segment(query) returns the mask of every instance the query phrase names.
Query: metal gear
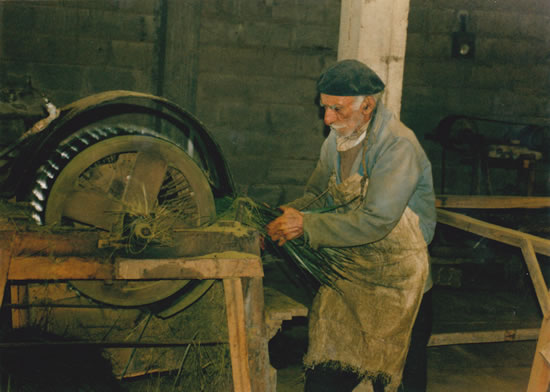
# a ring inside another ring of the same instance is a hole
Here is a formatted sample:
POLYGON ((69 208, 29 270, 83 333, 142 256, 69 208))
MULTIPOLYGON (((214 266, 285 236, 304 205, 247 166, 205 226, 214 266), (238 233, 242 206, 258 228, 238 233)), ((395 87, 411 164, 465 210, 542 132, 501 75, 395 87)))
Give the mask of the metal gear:
MULTIPOLYGON (((215 217, 215 207, 210 185, 202 171, 188 155, 178 145, 146 128, 127 125, 108 126, 103 125, 80 130, 64 141, 39 169, 31 195, 31 205, 34 210, 33 216, 38 223, 92 227, 108 232, 112 242, 123 245, 127 253, 136 254, 150 245, 166 245, 170 240, 170 231, 173 226, 196 227, 211 223, 215 217)), ((72 286, 85 295, 97 301, 116 306, 140 306, 153 304, 166 299, 185 289, 185 299, 178 300, 178 311, 192 303, 210 287, 212 280, 198 282, 184 281, 121 282, 71 281, 72 286)))

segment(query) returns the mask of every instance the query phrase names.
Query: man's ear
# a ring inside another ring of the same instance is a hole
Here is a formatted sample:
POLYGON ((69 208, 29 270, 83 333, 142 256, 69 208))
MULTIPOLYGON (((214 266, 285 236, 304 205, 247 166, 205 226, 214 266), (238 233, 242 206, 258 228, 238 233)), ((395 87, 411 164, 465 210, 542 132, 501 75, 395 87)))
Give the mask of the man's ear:
POLYGON ((376 106, 376 101, 373 96, 366 96, 363 101, 361 105, 361 109, 364 115, 370 117, 376 106))

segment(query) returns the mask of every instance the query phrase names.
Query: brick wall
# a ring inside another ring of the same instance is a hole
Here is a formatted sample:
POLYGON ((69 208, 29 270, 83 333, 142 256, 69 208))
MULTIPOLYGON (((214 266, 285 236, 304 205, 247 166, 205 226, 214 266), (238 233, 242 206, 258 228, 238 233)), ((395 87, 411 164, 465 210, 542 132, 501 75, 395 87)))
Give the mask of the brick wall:
POLYGON ((210 0, 203 2, 201 21, 197 108, 197 114, 213 132, 223 148, 240 191, 275 205, 301 194, 303 186, 314 167, 325 134, 316 99, 315 82, 323 69, 336 59, 339 23, 339 0, 286 0, 280 1, 210 0))
MULTIPOLYGON (((513 1, 509 0, 474 0, 470 1, 422 0, 411 0, 403 92, 402 120, 415 130, 429 154, 434 164, 434 175, 438 193, 441 177, 441 148, 439 144, 424 139, 425 135, 433 130, 441 119, 450 114, 457 114, 513 122, 542 125, 550 123, 550 2, 534 0, 513 1), (471 59, 451 58, 452 33, 460 30, 459 12, 467 12, 466 30, 475 34, 475 57, 471 59)), ((470 189, 470 167, 460 162, 460 157, 450 155, 446 172, 446 193, 468 193, 470 189)), ((518 192, 515 171, 490 170, 493 192, 501 194, 518 192)), ((548 180, 548 165, 542 162, 538 167, 535 193, 542 194, 550 191, 548 180)))
POLYGON ((62 105, 87 95, 104 90, 119 89, 153 92, 153 67, 156 39, 155 0, 123 0, 59 1, 2 1, 3 14, 2 27, 2 49, 0 59, 0 81, 4 82, 16 75, 24 74, 30 76, 34 87, 48 94, 53 101, 62 105))
MULTIPOLYGON (((279 204, 298 195, 315 164, 325 132, 316 101, 315 82, 320 72, 336 59, 339 26, 340 0, 204 0, 196 3, 201 24, 192 32, 198 41, 196 48, 180 56, 178 62, 189 67, 194 99, 190 108, 212 133, 223 149, 240 191, 273 204, 279 204), (189 58, 196 63, 183 64, 189 58)), ((542 0, 451 0, 411 0, 401 119, 416 132, 433 162, 435 181, 439 186, 441 171, 441 146, 425 138, 443 117, 455 113, 519 122, 548 124, 550 80, 549 40, 550 34, 550 3, 542 0), (476 55, 473 60, 451 58, 451 34, 459 29, 458 13, 461 9, 468 12, 467 30, 476 34, 476 55)), ((163 4, 174 5, 173 0, 71 0, 7 1, 0 1, 0 85, 13 78, 21 80, 28 74, 35 86, 61 105, 90 94, 107 89, 126 89, 154 93, 159 90, 161 30, 161 8, 163 4)), ((470 170, 455 157, 447 173, 450 193, 468 193, 470 170)), ((181 84, 181 75, 164 72, 165 93, 179 104, 186 86, 173 90, 165 86, 181 84)), ((492 177, 498 191, 514 185, 515 177, 506 171, 492 177)), ((538 168, 537 194, 549 193, 546 165, 538 168)))
MULTIPOLYGON (((194 76, 197 90, 195 101, 190 106, 177 100, 188 86, 172 87, 178 76, 170 72, 164 72, 164 85, 167 96, 194 112, 213 134, 225 153, 240 191, 276 205, 298 195, 314 166, 324 135, 324 130, 315 99, 315 82, 322 69, 336 59, 339 17, 339 0, 206 0, 195 3, 200 9, 200 21, 198 50, 178 57, 181 62, 199 61, 194 76)), ((95 92, 112 89, 124 89, 157 93, 160 62, 158 58, 159 46, 163 44, 160 9, 168 3, 168 11, 178 9, 171 0, 99 0, 92 1, 51 0, 47 1, 0 1, 2 13, 0 68, 0 85, 23 75, 30 76, 35 87, 44 92, 59 106, 95 92)), ((168 48, 176 46, 174 42, 167 42, 168 48)))

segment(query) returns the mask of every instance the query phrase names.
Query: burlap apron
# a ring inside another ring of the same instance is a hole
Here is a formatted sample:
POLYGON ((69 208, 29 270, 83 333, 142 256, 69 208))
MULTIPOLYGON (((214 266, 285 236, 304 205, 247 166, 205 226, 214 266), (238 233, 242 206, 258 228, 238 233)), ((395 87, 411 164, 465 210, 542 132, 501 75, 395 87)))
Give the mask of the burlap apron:
MULTIPOLYGON (((340 292, 325 286, 321 287, 314 300, 310 314, 309 333, 309 347, 304 362, 307 367, 313 367, 317 364, 326 363, 352 371, 369 378, 382 377, 386 383, 386 391, 396 391, 400 383, 413 325, 419 306, 428 272, 428 259, 427 246, 419 226, 419 217, 407 206, 399 222, 389 234, 379 241, 362 246, 351 248, 356 266, 345 273, 348 279, 335 282, 340 292)), ((343 209, 358 208, 361 201, 358 195, 367 192, 368 179, 356 173, 338 185, 334 173, 329 182, 329 192, 336 205, 350 203, 343 209)))

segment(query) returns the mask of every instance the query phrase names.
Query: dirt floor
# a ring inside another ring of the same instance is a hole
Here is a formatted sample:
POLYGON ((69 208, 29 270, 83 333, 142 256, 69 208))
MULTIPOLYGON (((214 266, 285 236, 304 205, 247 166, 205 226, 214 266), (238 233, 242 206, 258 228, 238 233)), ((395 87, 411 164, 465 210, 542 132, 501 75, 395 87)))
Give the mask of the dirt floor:
MULTIPOLYGON (((427 392, 517 392, 526 390, 528 381, 531 364, 535 350, 536 341, 513 342, 453 345, 428 348, 428 385, 427 392)), ((271 348, 274 355, 273 361, 278 369, 278 383, 277 392, 303 392, 303 374, 300 362, 301 355, 300 351, 306 347, 306 327, 294 321, 294 325, 287 325, 288 330, 276 338, 271 348), (289 350, 288 363, 283 363, 274 345, 284 347, 289 350)))
MULTIPOLYGON (((541 318, 540 310, 532 292, 511 290, 457 290, 450 288, 435 287, 433 294, 433 334, 437 336, 440 343, 428 347, 428 383, 427 392, 519 392, 527 389, 541 318), (448 344, 451 340, 469 339, 471 333, 479 338, 479 332, 487 339, 501 342, 469 344, 448 344), (532 336, 516 341, 502 342, 504 336, 518 336, 528 334, 532 336)), ((278 371, 278 383, 277 392, 303 392, 303 375, 301 360, 307 349, 307 318, 297 317, 283 323, 282 329, 270 342, 270 351, 271 363, 278 371)), ((274 287, 307 306, 311 299, 305 292, 294 286, 283 283, 284 279, 275 273, 270 268, 266 268, 266 285, 274 287)))
MULTIPOLYGON (((536 337, 523 341, 476 344, 447 344, 428 347, 428 392, 517 392, 526 390, 535 349, 537 328, 540 324, 540 313, 537 305, 529 291, 521 295, 516 292, 475 292, 471 290, 459 293, 447 288, 434 291, 434 329, 435 333, 457 332, 459 337, 483 329, 487 331, 530 331, 536 337)), ((175 391, 196 392, 205 391, 212 380, 207 367, 202 368, 201 387, 193 387, 177 373, 156 375, 119 382, 112 377, 109 366, 98 352, 88 351, 89 347, 67 347, 60 344, 58 353, 42 352, 38 346, 34 352, 26 352, 18 349, 13 352, 0 351, 0 369, 10 374, 9 379, 0 371, 0 391, 8 390, 16 392, 154 392, 175 391)), ((301 360, 307 349, 307 317, 300 316, 284 322, 281 329, 269 343, 271 365, 277 369, 277 392, 303 392, 303 375, 301 360)), ((297 286, 289 285, 285 277, 271 275, 264 283, 269 287, 280 289, 285 288, 288 295, 306 306, 310 305, 311 297, 297 286)), ((216 388, 214 392, 225 392, 231 388, 216 388)))
MULTIPOLYGON (((38 350, 29 355, 19 350, 8 355, 4 352, 0 359, 5 361, 2 367, 12 368, 12 381, 0 378, 0 382, 4 387, 11 383, 12 389, 1 389, 23 392, 47 391, 56 392, 152 392, 175 391, 197 392, 204 389, 191 389, 175 374, 156 375, 141 379, 125 380, 121 383, 116 382, 109 374, 108 365, 100 359, 100 355, 84 348, 73 349, 62 346, 56 355, 45 354, 38 350), (24 379, 25 389, 14 388, 24 379), (35 376, 36 383, 30 383, 35 376), (44 372, 44 368, 52 370, 44 372)), ((531 364, 535 350, 536 340, 510 342, 435 346, 428 348, 428 392, 511 392, 526 391, 531 364)), ((307 349, 307 318, 297 317, 284 323, 282 329, 269 343, 271 363, 277 370, 277 392, 303 392, 303 375, 301 360, 307 349)), ((208 385, 208 378, 203 381, 208 385)))

